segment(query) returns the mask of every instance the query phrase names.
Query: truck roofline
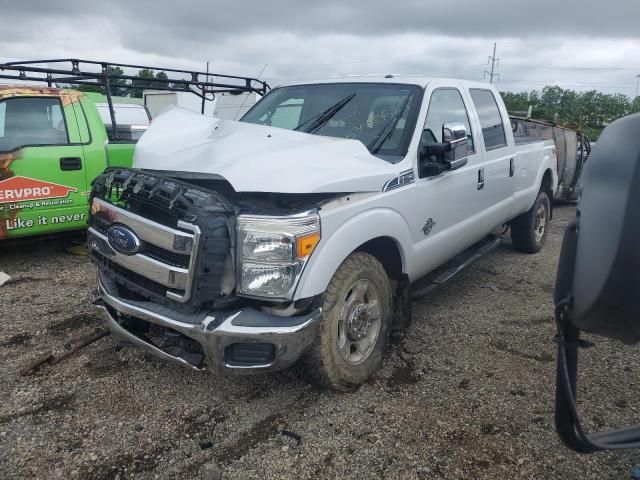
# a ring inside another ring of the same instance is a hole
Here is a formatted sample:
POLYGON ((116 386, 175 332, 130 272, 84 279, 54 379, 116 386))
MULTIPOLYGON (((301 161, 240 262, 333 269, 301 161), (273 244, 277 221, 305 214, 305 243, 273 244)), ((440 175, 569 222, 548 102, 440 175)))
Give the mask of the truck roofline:
POLYGON ((379 83, 416 85, 425 88, 430 82, 455 82, 467 87, 480 88, 495 90, 494 86, 488 83, 468 80, 444 77, 417 75, 383 74, 368 74, 364 75, 333 76, 301 81, 295 81, 287 82, 277 85, 277 87, 287 86, 320 84, 341 83, 379 83))

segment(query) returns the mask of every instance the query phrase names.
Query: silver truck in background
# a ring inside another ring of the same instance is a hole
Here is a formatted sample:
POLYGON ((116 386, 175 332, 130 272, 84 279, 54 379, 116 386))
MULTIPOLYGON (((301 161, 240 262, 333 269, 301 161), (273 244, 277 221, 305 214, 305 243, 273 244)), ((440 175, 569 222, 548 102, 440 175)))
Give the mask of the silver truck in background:
POLYGON ((554 200, 562 202, 572 202, 577 201, 582 191, 581 175, 586 161, 591 151, 591 145, 587 136, 579 131, 574 130, 551 123, 514 115, 510 116, 514 137, 523 142, 528 139, 532 141, 547 140, 553 140, 555 144, 558 163, 558 188, 554 196, 554 200))

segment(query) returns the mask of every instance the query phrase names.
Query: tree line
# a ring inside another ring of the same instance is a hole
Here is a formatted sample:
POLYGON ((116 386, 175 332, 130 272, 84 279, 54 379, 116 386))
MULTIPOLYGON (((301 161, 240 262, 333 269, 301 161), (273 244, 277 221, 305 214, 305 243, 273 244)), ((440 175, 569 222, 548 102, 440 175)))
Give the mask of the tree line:
POLYGON ((582 92, 562 88, 558 86, 546 86, 540 91, 535 90, 528 92, 515 93, 511 92, 500 92, 510 114, 526 115, 531 105, 531 118, 543 120, 563 125, 580 130, 586 134, 592 141, 596 141, 599 135, 606 125, 616 119, 629 114, 640 112, 640 96, 632 99, 625 95, 619 94, 607 94, 593 90, 582 92))
MULTIPOLYGON (((148 89, 167 87, 167 84, 163 82, 154 82, 155 79, 164 80, 168 79, 166 73, 162 71, 155 73, 151 70, 147 69, 140 69, 135 76, 136 78, 130 81, 123 79, 110 79, 110 91, 113 96, 126 96, 142 98, 143 90, 148 89)), ((72 87, 82 91, 106 94, 105 87, 97 85, 83 84, 85 85, 71 85, 72 87)), ((124 75, 124 71, 119 67, 108 66, 108 73, 111 75, 124 75)), ((169 87, 181 89, 185 87, 179 86, 170 83, 169 87)))

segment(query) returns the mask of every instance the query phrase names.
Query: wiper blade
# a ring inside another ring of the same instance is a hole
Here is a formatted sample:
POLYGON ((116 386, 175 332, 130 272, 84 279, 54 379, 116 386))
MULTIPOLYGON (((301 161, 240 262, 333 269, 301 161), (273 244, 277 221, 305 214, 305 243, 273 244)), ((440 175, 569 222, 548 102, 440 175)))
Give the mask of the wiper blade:
POLYGON ((341 100, 329 108, 295 127, 294 130, 297 131, 301 130, 304 126, 312 122, 304 131, 306 133, 312 133, 316 131, 326 124, 333 116, 355 97, 357 93, 354 92, 341 100))
POLYGON ((400 108, 392 118, 390 122, 385 125, 380 134, 374 141, 370 148, 371 154, 376 154, 381 148, 388 139, 393 135, 396 126, 403 114, 412 96, 411 94, 408 94, 407 97, 403 103, 400 108))

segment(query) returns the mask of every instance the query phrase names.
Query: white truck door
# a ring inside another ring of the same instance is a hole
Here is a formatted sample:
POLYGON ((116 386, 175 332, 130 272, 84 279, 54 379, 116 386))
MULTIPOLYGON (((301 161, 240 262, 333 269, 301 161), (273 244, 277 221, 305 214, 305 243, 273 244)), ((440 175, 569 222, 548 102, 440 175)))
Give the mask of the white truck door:
POLYGON ((482 141, 484 148, 484 161, 481 169, 478 174, 478 187, 482 194, 478 199, 482 202, 480 216, 489 229, 493 228, 503 223, 511 217, 514 190, 516 153, 512 135, 510 131, 510 124, 507 112, 500 109, 503 103, 496 98, 492 89, 470 88, 469 93, 482 130, 482 141))
POLYGON ((442 139, 442 125, 451 122, 461 122, 466 126, 470 145, 470 151, 467 164, 461 168, 431 177, 423 177, 418 160, 418 178, 416 182, 416 204, 410 213, 416 252, 425 261, 423 267, 426 272, 442 263, 480 239, 487 234, 480 232, 474 220, 479 210, 478 198, 484 193, 477 189, 477 172, 482 166, 482 152, 477 146, 479 133, 469 115, 459 87, 447 86, 432 89, 428 109, 422 135, 422 142, 440 143, 442 139))

